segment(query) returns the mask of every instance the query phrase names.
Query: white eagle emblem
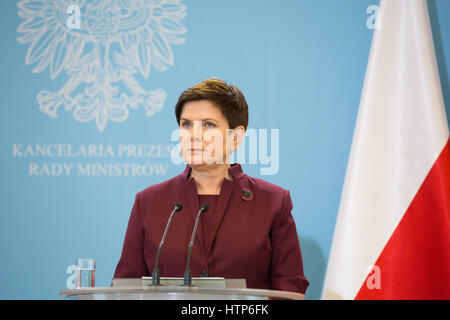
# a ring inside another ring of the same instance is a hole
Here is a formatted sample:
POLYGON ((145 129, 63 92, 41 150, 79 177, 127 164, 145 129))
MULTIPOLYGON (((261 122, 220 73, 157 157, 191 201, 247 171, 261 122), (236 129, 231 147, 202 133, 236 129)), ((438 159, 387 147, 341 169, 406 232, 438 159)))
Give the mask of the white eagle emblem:
POLYGON ((48 67, 51 79, 54 79, 64 71, 68 79, 58 92, 43 90, 37 95, 40 110, 53 118, 57 117, 58 110, 62 107, 68 111, 73 111, 74 118, 81 122, 88 122, 95 119, 97 127, 101 133, 109 120, 120 122, 128 118, 129 108, 134 109, 144 106, 147 117, 162 109, 167 94, 161 89, 150 91, 145 90, 134 77, 137 73, 148 79, 152 65, 159 71, 164 71, 175 62, 171 44, 182 44, 186 40, 182 36, 187 31, 180 21, 186 17, 186 7, 177 0, 21 0, 18 4, 18 15, 24 19, 16 31, 23 34, 17 39, 19 43, 29 44, 26 56, 26 65, 35 64, 32 72, 39 73, 48 67), (80 29, 69 29, 67 23, 68 15, 67 8, 74 5, 80 9, 80 29))

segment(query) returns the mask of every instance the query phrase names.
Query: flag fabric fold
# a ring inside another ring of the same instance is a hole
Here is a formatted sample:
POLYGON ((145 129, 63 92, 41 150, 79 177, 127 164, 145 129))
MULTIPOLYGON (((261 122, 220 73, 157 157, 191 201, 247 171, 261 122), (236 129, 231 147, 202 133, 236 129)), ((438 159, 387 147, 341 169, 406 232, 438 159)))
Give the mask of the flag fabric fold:
POLYGON ((322 295, 323 299, 450 299, 450 165, 449 132, 436 60, 426 0, 405 0, 387 1, 381 0, 377 28, 374 33, 353 139, 322 295))

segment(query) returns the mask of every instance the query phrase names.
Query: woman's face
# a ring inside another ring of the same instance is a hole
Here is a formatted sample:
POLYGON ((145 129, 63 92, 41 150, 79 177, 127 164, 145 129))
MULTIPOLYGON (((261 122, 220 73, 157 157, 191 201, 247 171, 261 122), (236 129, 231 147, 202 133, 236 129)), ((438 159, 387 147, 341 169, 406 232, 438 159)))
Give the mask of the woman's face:
POLYGON ((240 142, 239 137, 244 131, 244 127, 240 126, 232 130, 229 128, 228 121, 217 106, 209 100, 198 100, 186 102, 183 107, 180 117, 180 138, 181 150, 184 161, 191 165, 201 165, 222 164, 227 163, 230 155, 238 146, 240 142))

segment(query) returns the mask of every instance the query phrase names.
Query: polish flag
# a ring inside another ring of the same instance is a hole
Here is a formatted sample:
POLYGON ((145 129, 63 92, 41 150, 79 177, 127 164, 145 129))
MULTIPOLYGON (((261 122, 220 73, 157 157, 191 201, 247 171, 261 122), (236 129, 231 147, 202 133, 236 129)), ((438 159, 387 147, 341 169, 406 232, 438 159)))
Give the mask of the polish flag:
POLYGON ((450 160, 449 131, 435 56, 426 0, 381 0, 378 16, 378 25, 374 34, 339 210, 323 290, 323 299, 450 299, 450 160))

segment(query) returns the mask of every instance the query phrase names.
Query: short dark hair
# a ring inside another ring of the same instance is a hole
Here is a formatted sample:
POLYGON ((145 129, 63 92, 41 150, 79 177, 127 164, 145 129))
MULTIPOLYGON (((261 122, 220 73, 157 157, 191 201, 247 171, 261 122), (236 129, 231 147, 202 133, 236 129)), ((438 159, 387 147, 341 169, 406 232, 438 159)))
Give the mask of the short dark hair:
POLYGON ((247 130, 248 122, 248 106, 244 96, 240 89, 233 85, 229 85, 225 82, 216 78, 212 78, 203 81, 182 92, 175 107, 175 113, 178 124, 180 124, 180 118, 183 106, 186 102, 200 100, 207 100, 213 102, 221 111, 227 120, 230 128, 233 129, 240 125, 244 126, 247 130))

